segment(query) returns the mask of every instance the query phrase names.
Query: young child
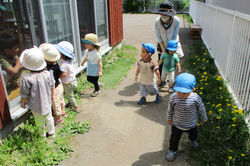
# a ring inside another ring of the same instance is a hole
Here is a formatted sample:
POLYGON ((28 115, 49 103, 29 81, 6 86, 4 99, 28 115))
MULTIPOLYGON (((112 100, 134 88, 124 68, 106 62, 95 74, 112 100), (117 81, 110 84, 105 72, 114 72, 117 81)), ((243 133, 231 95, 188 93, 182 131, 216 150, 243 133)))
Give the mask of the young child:
POLYGON ((100 92, 100 86, 98 82, 100 76, 101 78, 102 74, 102 60, 100 52, 100 44, 98 43, 98 39, 97 35, 90 33, 88 34, 86 34, 84 39, 81 40, 85 43, 85 46, 87 49, 82 62, 81 64, 83 67, 85 63, 87 60, 87 79, 90 83, 94 84, 94 88, 95 88, 92 94, 91 95, 92 97, 96 97, 100 92))
POLYGON ((166 50, 162 55, 159 62, 159 66, 163 63, 162 73, 161 78, 161 85, 159 86, 165 85, 165 81, 168 75, 169 77, 169 90, 167 90, 171 93, 173 92, 173 88, 172 90, 174 83, 175 72, 176 66, 179 74, 181 71, 181 67, 179 61, 180 61, 177 55, 176 56, 176 51, 178 46, 178 42, 174 40, 170 40, 168 43, 166 50))
POLYGON ((145 103, 147 94, 150 93, 154 95, 156 95, 155 103, 157 103, 161 102, 162 98, 159 94, 159 92, 156 86, 154 78, 154 74, 155 72, 158 78, 158 83, 159 85, 161 81, 160 78, 160 74, 158 68, 159 68, 157 64, 151 58, 151 57, 155 52, 155 48, 153 44, 149 43, 145 44, 142 44, 141 54, 141 58, 137 63, 137 68, 135 76, 135 81, 138 81, 138 76, 140 72, 139 83, 140 81, 140 93, 141 97, 139 101, 138 102, 139 105, 145 103))
POLYGON ((0 63, 3 70, 4 79, 7 90, 9 92, 19 86, 18 80, 22 72, 22 66, 19 59, 18 54, 19 49, 18 46, 18 41, 15 37, 8 34, 5 34, 0 36, 0 46, 1 52, 0 59, 0 63))
POLYGON ((46 137, 45 126, 48 130, 48 134, 53 138, 55 137, 54 122, 51 109, 52 104, 52 100, 54 89, 54 81, 53 77, 49 71, 45 70, 46 64, 42 52, 39 48, 35 47, 33 48, 24 50, 21 55, 20 59, 21 63, 26 69, 30 70, 30 73, 24 74, 21 80, 20 88, 21 104, 21 108, 26 108, 27 103, 32 112, 34 116, 38 121, 43 133, 41 133, 41 137, 46 137))
POLYGON ((168 161, 174 161, 178 147, 179 141, 183 132, 189 133, 189 138, 193 147, 198 147, 197 138, 197 122, 198 120, 197 113, 199 113, 204 124, 207 120, 207 116, 206 111, 201 98, 197 93, 193 92, 195 88, 196 80, 194 76, 188 73, 182 73, 176 77, 174 89, 176 92, 170 97, 170 101, 167 116, 168 124, 172 126, 172 131, 170 141, 170 147, 168 153, 166 157, 168 161))
POLYGON ((57 62, 60 58, 60 53, 54 45, 45 43, 43 45, 42 43, 39 47, 42 51, 46 62, 47 64, 47 70, 51 72, 54 78, 55 82, 55 87, 53 99, 52 103, 53 107, 53 112, 55 124, 57 124, 63 122, 62 117, 66 116, 65 109, 65 104, 63 95, 64 91, 63 86, 60 80, 60 77, 62 73, 60 69, 60 67, 57 62))
POLYGON ((74 55, 73 51, 74 49, 72 44, 66 41, 63 41, 55 45, 61 55, 61 63, 60 68, 62 72, 61 77, 60 77, 63 84, 64 91, 65 95, 73 109, 73 111, 78 111, 78 108, 76 100, 74 97, 74 90, 77 86, 77 81, 74 73, 74 69, 72 63, 73 58, 74 60, 74 55))

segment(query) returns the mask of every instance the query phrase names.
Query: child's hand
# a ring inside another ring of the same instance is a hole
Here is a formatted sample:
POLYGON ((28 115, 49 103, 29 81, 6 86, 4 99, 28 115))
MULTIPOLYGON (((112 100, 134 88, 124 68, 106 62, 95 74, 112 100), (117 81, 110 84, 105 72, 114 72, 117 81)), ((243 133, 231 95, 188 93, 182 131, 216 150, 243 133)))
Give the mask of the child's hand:
POLYGON ((160 85, 161 84, 161 80, 159 78, 158 80, 158 85, 160 85))
POLYGON ((102 76, 102 72, 98 72, 98 76, 101 77, 102 76))
POLYGON ((168 120, 168 124, 171 125, 172 125, 172 120, 168 120))
POLYGON ((135 81, 138 82, 138 76, 135 76, 135 81))
POLYGON ((22 103, 21 101, 21 106, 24 110, 26 108, 25 103, 22 103))

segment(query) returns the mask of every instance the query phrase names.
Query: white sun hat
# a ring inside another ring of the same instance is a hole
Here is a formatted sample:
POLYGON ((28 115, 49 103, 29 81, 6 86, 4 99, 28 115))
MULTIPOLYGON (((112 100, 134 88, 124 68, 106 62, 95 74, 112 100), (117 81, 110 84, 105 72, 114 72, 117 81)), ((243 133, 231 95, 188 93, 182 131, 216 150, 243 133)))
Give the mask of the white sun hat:
POLYGON ((44 57, 42 52, 38 47, 34 46, 34 47, 29 49, 25 49, 22 53, 20 57, 20 61, 23 66, 27 69, 33 71, 38 71, 43 70, 46 66, 46 61, 45 63, 44 57))
POLYGON ((70 42, 66 41, 61 41, 60 43, 56 44, 55 43, 55 47, 59 50, 58 51, 67 57, 73 59, 74 57, 74 50, 73 46, 70 42))
POLYGON ((60 53, 57 49, 53 44, 44 43, 39 46, 39 47, 43 53, 45 60, 49 62, 55 62, 60 59, 60 53))

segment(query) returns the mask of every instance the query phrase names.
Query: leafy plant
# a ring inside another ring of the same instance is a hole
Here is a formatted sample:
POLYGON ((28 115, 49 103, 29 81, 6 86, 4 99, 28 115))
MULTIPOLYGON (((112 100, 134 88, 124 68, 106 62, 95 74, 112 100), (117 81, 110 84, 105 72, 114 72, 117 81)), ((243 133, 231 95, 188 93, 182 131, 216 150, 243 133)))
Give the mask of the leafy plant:
POLYGON ((198 124, 200 148, 191 152, 191 156, 201 165, 224 165, 237 166, 246 165, 250 162, 249 151, 249 131, 244 116, 245 111, 238 108, 227 88, 226 83, 220 75, 214 63, 214 59, 210 56, 208 51, 202 41, 199 40, 190 47, 191 52, 190 56, 186 57, 185 61, 183 65, 187 71, 195 75, 197 80, 196 91, 201 97, 207 110, 208 118, 208 122, 205 124, 198 124))

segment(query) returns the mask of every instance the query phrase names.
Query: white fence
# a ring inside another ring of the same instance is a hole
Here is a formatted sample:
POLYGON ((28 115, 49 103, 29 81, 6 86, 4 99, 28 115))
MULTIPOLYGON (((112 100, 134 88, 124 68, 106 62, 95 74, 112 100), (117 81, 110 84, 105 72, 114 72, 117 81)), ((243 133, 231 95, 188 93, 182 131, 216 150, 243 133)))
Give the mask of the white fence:
POLYGON ((211 55, 215 58, 215 62, 217 66, 220 70, 221 75, 228 81, 228 86, 232 93, 238 105, 245 110, 248 111, 250 110, 250 15, 244 14, 219 7, 195 1, 191 1, 190 6, 189 12, 195 24, 201 25, 202 29, 202 38, 211 55))

